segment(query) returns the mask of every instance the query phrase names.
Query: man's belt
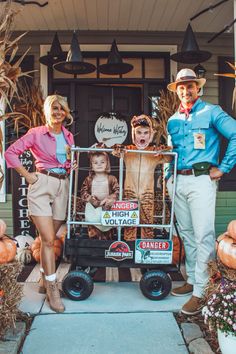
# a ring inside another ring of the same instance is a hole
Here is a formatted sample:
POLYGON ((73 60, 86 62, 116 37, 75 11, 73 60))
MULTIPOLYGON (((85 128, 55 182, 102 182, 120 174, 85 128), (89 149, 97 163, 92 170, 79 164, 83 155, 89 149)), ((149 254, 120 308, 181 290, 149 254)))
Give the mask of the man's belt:
POLYGON ((177 175, 184 175, 186 176, 193 175, 197 177, 198 176, 205 175, 209 175, 210 168, 212 167, 211 163, 207 162, 200 162, 192 165, 193 168, 191 169, 187 169, 177 170, 177 175))
POLYGON ((46 170, 38 170, 37 172, 44 174, 48 176, 54 177, 60 179, 65 179, 69 176, 65 173, 66 174, 61 174, 46 170))
POLYGON ((193 169, 185 169, 181 170, 177 170, 177 175, 184 175, 187 176, 195 174, 194 173, 193 169))

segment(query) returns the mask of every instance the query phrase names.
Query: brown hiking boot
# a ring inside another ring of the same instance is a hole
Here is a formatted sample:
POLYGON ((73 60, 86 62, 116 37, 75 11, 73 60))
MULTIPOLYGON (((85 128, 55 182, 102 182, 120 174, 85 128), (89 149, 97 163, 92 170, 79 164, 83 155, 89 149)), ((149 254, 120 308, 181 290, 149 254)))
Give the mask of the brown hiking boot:
POLYGON ((189 300, 187 303, 185 303, 181 310, 182 313, 189 315, 194 315, 200 313, 203 306, 201 303, 201 298, 197 297, 193 295, 189 300))
POLYGON ((61 300, 57 282, 55 281, 47 281, 45 280, 46 285, 47 299, 50 307, 53 311, 58 312, 64 312, 65 308, 61 300))
POLYGON ((171 293, 172 295, 177 296, 185 296, 192 293, 193 291, 193 285, 191 284, 186 283, 180 287, 178 287, 172 290, 171 293))
POLYGON ((46 289, 45 278, 44 273, 41 273, 40 271, 40 276, 41 274, 39 281, 38 293, 42 294, 46 294, 46 289))

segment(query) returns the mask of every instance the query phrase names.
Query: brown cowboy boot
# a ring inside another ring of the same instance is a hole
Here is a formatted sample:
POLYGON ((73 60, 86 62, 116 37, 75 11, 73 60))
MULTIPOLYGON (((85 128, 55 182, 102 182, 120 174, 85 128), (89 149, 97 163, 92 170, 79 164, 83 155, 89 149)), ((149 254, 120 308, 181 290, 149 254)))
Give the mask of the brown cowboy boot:
POLYGON ((55 281, 49 281, 45 280, 46 286, 47 299, 50 307, 53 311, 58 312, 64 312, 65 308, 61 300, 57 282, 55 281))

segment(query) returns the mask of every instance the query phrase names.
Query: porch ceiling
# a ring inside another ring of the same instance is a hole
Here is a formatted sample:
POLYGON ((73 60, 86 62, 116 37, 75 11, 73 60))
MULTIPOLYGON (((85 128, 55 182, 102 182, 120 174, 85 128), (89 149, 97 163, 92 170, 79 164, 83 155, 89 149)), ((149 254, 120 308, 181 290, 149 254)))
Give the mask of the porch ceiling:
MULTIPOLYGON (((39 7, 35 5, 31 5, 23 6, 14 2, 13 9, 21 10, 15 19, 15 30, 20 31, 25 30, 29 31, 56 30, 87 30, 130 31, 184 31, 191 17, 207 7, 217 4, 220 0, 48 0, 48 5, 44 7, 39 7)), ((234 0, 229 0, 211 11, 209 11, 192 21, 192 27, 195 32, 218 32, 233 21, 234 12, 233 7, 234 0)), ((47 0, 38 0, 42 5, 47 0)), ((2 7, 4 3, 0 3, 0 12, 2 7)))

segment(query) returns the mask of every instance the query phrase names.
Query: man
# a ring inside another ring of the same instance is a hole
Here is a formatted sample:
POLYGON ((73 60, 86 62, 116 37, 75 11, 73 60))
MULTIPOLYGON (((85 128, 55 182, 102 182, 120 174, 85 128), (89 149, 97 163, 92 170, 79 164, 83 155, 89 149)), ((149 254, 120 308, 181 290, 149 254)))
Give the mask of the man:
MULTIPOLYGON (((206 82, 204 78, 198 79, 194 71, 190 69, 182 69, 177 74, 176 81, 171 83, 167 87, 169 91, 176 92, 181 102, 178 111, 168 119, 167 128, 173 150, 178 153, 177 175, 175 203, 175 211, 180 233, 184 243, 186 258, 186 264, 187 282, 182 286, 172 290, 172 295, 179 296, 192 295, 188 302, 183 305, 182 312, 189 315, 197 314, 201 309, 201 299, 208 279, 207 264, 215 255, 215 237, 214 224, 215 220, 216 182, 226 173, 230 172, 236 162, 236 121, 226 113, 218 106, 202 101, 197 95, 206 82), (221 135, 229 140, 225 155, 219 164, 220 140, 221 135)), ((171 177, 167 183, 170 188, 171 177)))

